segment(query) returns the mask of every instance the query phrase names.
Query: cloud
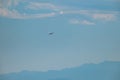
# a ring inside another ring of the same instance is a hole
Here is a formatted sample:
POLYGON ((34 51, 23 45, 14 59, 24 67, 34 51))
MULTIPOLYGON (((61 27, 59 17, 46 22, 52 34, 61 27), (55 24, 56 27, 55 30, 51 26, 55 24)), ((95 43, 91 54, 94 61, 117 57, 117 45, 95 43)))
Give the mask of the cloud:
MULTIPOLYGON (((11 18, 20 19, 24 19, 37 18, 41 18, 52 17, 58 15, 70 15, 68 14, 84 16, 90 18, 92 19, 90 20, 97 20, 112 21, 116 19, 116 14, 120 14, 116 11, 112 11, 96 10, 76 10, 72 8, 71 8, 68 6, 67 8, 63 6, 57 6, 51 3, 45 2, 44 3, 40 2, 29 2, 26 0, 0 0, 0 16, 11 18), (23 3, 26 2, 24 6, 22 6, 23 10, 21 9, 22 12, 19 12, 19 10, 17 10, 17 6, 18 8, 17 4, 18 6, 22 1, 23 3), (32 11, 30 12, 32 13, 26 13, 24 12, 29 12, 28 10, 32 11), (43 12, 43 13, 40 12, 44 11, 43 12), (33 10, 33 14, 32 12, 33 10), (35 14, 34 12, 35 10, 35 14)), ((91 23, 88 21, 83 21, 83 23, 80 21, 81 22, 77 21, 73 21, 73 23, 77 23, 77 24, 79 23, 84 24, 93 25, 93 23, 91 23)))
POLYGON ((56 11, 59 9, 54 5, 50 3, 40 3, 34 2, 30 2, 28 6, 25 7, 28 9, 38 10, 43 9, 48 9, 56 11))
POLYGON ((56 11, 57 9, 53 4, 47 3, 39 3, 27 2, 27 5, 23 6, 29 8, 30 9, 34 9, 38 10, 36 9, 41 10, 42 9, 55 10, 48 13, 39 13, 41 12, 31 14, 23 12, 19 12, 19 10, 13 8, 16 6, 22 1, 18 0, 3 0, 5 1, 1 0, 0 0, 1 4, 0 2, 0 16, 7 17, 7 18, 20 19, 28 19, 33 18, 31 19, 36 18, 41 18, 52 17, 56 15, 55 9, 56 11))
POLYGON ((15 6, 19 4, 20 0, 0 0, 0 5, 6 7, 15 6))
POLYGON ((87 20, 81 20, 73 19, 69 21, 71 22, 69 23, 73 24, 77 24, 90 25, 94 25, 96 24, 92 22, 87 20))
POLYGON ((93 14, 92 16, 93 18, 99 20, 97 19, 102 20, 111 21, 116 19, 116 16, 113 14, 101 14, 97 13, 99 14, 93 14))
POLYGON ((117 11, 110 11, 96 10, 71 10, 67 11, 67 10, 62 13, 64 14, 72 14, 77 15, 75 14, 85 16, 92 19, 93 21, 93 19, 96 20, 101 20, 104 21, 102 20, 107 21, 112 21, 116 20, 118 14, 119 16, 120 13, 117 11))
POLYGON ((91 25, 95 25, 95 23, 85 20, 84 20, 80 22, 82 23, 81 24, 91 25))
POLYGON ((82 15, 87 15, 91 13, 91 11, 89 10, 66 10, 62 12, 65 14, 75 14, 73 15, 77 14, 82 15))
POLYGON ((102 14, 120 14, 120 11, 114 11, 106 10, 102 10, 90 9, 92 10, 88 9, 78 9, 80 10, 76 9, 78 10, 72 9, 68 9, 64 10, 64 13, 67 14, 82 14, 86 15, 97 14, 97 13, 102 14))
POLYGON ((43 14, 45 13, 42 14, 28 14, 22 13, 24 14, 19 13, 17 10, 13 10, 11 11, 7 9, 1 9, 0 7, 0 14, 1 16, 15 19, 24 19, 37 18, 42 18, 51 17, 55 15, 56 15, 54 12, 48 13, 43 14))

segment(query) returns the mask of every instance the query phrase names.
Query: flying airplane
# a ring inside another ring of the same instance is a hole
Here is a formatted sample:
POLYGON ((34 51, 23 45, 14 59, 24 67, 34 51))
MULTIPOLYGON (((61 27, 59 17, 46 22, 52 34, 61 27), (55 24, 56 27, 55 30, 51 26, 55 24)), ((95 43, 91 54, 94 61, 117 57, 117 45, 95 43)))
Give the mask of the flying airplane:
POLYGON ((53 35, 54 33, 55 32, 50 32, 49 35, 53 35))

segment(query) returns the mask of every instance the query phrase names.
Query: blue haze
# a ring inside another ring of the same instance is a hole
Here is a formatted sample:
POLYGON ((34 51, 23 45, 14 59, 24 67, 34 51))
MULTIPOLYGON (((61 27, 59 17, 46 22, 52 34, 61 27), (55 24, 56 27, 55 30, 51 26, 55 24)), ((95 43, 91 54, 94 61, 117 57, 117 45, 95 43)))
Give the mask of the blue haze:
MULTIPOLYGON (((14 72, 19 72, 24 70, 33 71, 41 71, 56 70, 60 70, 66 68, 77 67, 87 63, 98 63, 106 61, 120 61, 120 18, 119 11, 120 13, 120 8, 118 4, 120 4, 120 0, 103 0, 99 1, 93 0, 87 1, 89 0, 62 0, 58 1, 54 0, 53 1, 49 0, 25 0, 25 2, 21 2, 15 7, 10 7, 16 9, 21 13, 22 13, 26 12, 27 14, 46 13, 56 12, 56 11, 49 9, 51 10, 44 9, 46 10, 29 10, 31 9, 26 10, 24 6, 28 5, 28 1, 33 2, 50 3, 55 5, 59 7, 60 5, 60 10, 66 11, 83 10, 88 10, 93 11, 95 10, 103 14, 106 13, 110 14, 114 13, 118 13, 119 14, 115 14, 115 20, 108 21, 103 19, 98 19, 100 20, 94 19, 88 15, 74 14, 70 13, 66 14, 58 14, 54 16, 50 17, 40 18, 33 18, 23 19, 13 18, 5 16, 0 15, 0 72, 1 74, 14 72), (87 20, 95 23, 95 25, 78 24, 74 24, 70 23, 71 18, 72 19, 83 20, 87 20), (49 35, 50 31, 55 33, 53 35, 49 35)), ((1 5, 0 9, 2 9, 1 5)), ((108 79, 104 79, 102 80, 106 80, 108 79)))

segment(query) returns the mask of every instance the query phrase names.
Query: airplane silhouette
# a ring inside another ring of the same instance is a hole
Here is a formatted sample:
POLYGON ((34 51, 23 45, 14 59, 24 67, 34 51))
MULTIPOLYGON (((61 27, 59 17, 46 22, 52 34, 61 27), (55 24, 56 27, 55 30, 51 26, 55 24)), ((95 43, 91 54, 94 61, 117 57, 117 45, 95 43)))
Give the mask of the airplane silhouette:
POLYGON ((54 33, 55 32, 50 32, 49 35, 53 35, 54 33))

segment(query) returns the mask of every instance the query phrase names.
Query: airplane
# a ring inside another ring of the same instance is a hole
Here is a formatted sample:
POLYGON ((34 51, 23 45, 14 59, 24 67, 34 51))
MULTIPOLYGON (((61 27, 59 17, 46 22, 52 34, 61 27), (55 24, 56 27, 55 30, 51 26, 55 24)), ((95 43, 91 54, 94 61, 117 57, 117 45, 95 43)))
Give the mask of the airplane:
POLYGON ((53 35, 54 33, 55 32, 50 32, 49 35, 53 35))

